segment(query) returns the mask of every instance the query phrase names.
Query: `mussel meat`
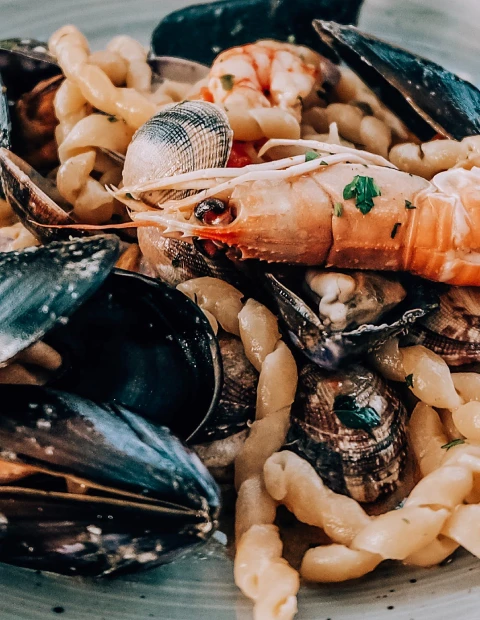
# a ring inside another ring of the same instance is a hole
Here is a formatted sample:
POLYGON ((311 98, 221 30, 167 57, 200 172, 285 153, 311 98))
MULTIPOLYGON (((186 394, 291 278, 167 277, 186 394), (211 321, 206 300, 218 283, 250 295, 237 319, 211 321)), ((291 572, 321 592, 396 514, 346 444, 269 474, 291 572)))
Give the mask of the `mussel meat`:
POLYGON ((220 504, 219 493, 215 483, 196 456, 185 449, 167 428, 152 424, 119 405, 99 405, 74 395, 34 386, 1 385, 0 393, 3 405, 0 424, 0 470, 4 463, 28 466, 29 476, 13 484, 0 487, 0 561, 25 567, 72 575, 97 576, 130 571, 153 566, 169 561, 190 547, 208 539, 214 530, 220 504))
POLYGON ((167 55, 194 60, 210 65, 219 52, 224 49, 253 42, 260 39, 272 39, 297 43, 318 49, 319 43, 312 28, 312 20, 319 18, 334 20, 340 23, 356 23, 363 0, 344 0, 340 3, 329 0, 302 0, 295 2, 288 0, 222 0, 183 8, 164 17, 154 31, 151 44, 153 52, 158 55, 167 55), (191 35, 192 31, 201 33, 192 46, 191 35))
POLYGON ((300 373, 296 399, 292 407, 292 420, 285 447, 309 461, 328 486, 334 491, 348 495, 363 503, 379 502, 383 500, 393 503, 401 501, 408 492, 405 488, 408 447, 406 431, 407 411, 395 389, 374 372, 359 363, 330 375, 313 364, 307 364, 300 373))
POLYGON ((301 270, 295 269, 290 272, 286 271, 265 273, 265 282, 292 343, 310 359, 321 367, 332 370, 337 368, 346 361, 371 351, 389 339, 410 328, 412 324, 439 306, 435 288, 420 279, 408 278, 403 281, 404 287, 400 280, 368 272, 340 272, 322 269, 301 270))

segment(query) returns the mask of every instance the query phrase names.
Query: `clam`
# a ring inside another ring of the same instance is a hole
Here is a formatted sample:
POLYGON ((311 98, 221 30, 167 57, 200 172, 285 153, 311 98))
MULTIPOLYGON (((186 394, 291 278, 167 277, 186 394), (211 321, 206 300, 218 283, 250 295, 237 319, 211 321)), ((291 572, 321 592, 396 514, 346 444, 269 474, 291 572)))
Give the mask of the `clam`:
POLYGON ((181 440, 191 440, 215 409, 220 395, 222 372, 218 344, 204 313, 185 295, 161 282, 113 268, 119 252, 119 238, 109 235, 78 239, 0 255, 0 366, 0 394, 3 404, 0 425, 0 480, 10 485, 0 487, 0 561, 67 574, 101 575, 153 566, 169 560, 191 546, 207 539, 214 529, 220 504, 217 486, 197 457, 185 448, 181 440), (13 382, 35 385, 8 385, 13 382))
POLYGON ((473 85, 433 62, 360 31, 354 27, 316 19, 313 24, 322 41, 353 69, 378 96, 381 101, 394 112, 421 141, 430 140, 437 134, 445 138, 461 140, 463 137, 480 134, 480 91, 473 85))
POLYGON ((274 39, 308 46, 318 50, 319 42, 312 27, 312 21, 316 18, 330 19, 342 23, 356 23, 363 0, 344 0, 340 3, 329 0, 300 0, 296 2, 289 0, 222 0, 186 7, 169 14, 161 20, 152 35, 152 51, 158 55, 167 55, 195 60, 209 65, 222 49, 250 43, 260 39, 274 39), (191 32, 201 33, 192 45, 191 32))
POLYGON ((0 467, 3 463, 27 466, 30 476, 10 485, 0 486, 0 561, 25 567, 72 575, 95 576, 131 571, 153 566, 169 561, 191 547, 208 539, 214 530, 220 503, 218 490, 213 480, 196 456, 188 451, 167 428, 152 424, 120 405, 96 404, 75 395, 36 386, 1 385, 0 394, 3 404, 0 422, 0 467))
POLYGON ((334 491, 348 495, 363 503, 369 503, 382 501, 399 502, 405 494, 407 454, 407 438, 406 434, 407 412, 398 393, 377 374, 360 364, 354 364, 330 375, 313 364, 307 364, 300 373, 296 399, 292 407, 292 420, 285 447, 309 461, 327 485, 334 491))
POLYGON ((437 312, 423 318, 414 326, 404 342, 422 344, 439 355, 451 366, 458 366, 480 362, 480 291, 474 287, 451 287, 440 294, 440 304, 437 312))
MULTIPOLYGON (((133 186, 164 177, 206 168, 224 167, 228 160, 232 144, 233 134, 224 111, 212 104, 200 101, 186 101, 158 113, 137 131, 127 151, 123 173, 124 185, 133 186)), ((191 244, 175 239, 166 239, 158 228, 148 227, 138 229, 138 241, 143 254, 154 273, 170 284, 175 285, 193 277, 209 276, 221 278, 237 286, 242 286, 242 277, 222 251, 213 244, 191 244)), ((146 192, 137 197, 148 204, 159 206, 167 199, 184 197, 188 192, 172 190, 165 192, 146 192)))
POLYGON ((292 343, 312 361, 324 368, 334 370, 346 361, 371 351, 393 337, 409 329, 412 324, 438 307, 438 299, 434 288, 428 283, 416 278, 405 278, 401 280, 374 273, 350 271, 345 273, 323 269, 311 269, 305 273, 298 268, 291 271, 265 273, 265 283, 292 343))
POLYGON ((183 439, 190 438, 215 408, 221 390, 221 363, 218 345, 209 323, 199 308, 181 293, 158 281, 136 274, 112 269, 119 252, 119 239, 112 235, 52 243, 46 246, 0 255, 1 322, 0 326, 1 364, 13 364, 31 346, 41 341, 60 355, 62 364, 48 379, 49 387, 68 391, 96 402, 121 404, 157 424, 166 424, 183 439))

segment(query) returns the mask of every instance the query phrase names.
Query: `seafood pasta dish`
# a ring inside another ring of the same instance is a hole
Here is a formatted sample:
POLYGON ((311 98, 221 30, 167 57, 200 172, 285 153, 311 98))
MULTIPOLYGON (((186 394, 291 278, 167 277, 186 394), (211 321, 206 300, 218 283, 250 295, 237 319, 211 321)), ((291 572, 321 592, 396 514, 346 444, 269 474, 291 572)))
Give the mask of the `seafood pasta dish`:
POLYGON ((241 0, 178 10, 156 28, 149 51, 127 35, 117 35, 102 51, 92 51, 84 34, 71 24, 61 27, 44 43, 20 38, 0 42, 0 317, 0 562, 84 578, 114 575, 170 562, 209 539, 217 528, 234 531, 229 541, 236 585, 251 600, 256 620, 294 618, 301 582, 335 583, 364 577, 387 559, 419 568, 439 565, 460 548, 480 556, 480 91, 438 65, 351 27, 362 3, 320 3, 300 2, 293 29, 278 21, 264 25, 270 31, 208 39, 187 57, 177 25, 245 7, 241 0), (293 558, 282 548, 290 536, 297 551, 293 558))

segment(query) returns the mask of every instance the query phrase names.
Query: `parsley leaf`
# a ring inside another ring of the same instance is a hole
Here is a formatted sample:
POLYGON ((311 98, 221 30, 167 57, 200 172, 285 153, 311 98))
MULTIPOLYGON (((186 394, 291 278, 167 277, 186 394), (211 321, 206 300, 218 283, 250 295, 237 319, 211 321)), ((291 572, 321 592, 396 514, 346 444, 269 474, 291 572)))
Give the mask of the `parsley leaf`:
POLYGON ((456 439, 455 439, 446 444, 442 445, 441 448, 447 450, 447 451, 453 447, 458 446, 456 445, 461 445, 465 443, 465 440, 460 438, 456 439))
POLYGON ((413 388, 413 374, 410 374, 405 377, 405 380, 407 387, 412 388, 413 388))
POLYGON ((329 165, 328 162, 324 161, 323 159, 320 163, 320 165, 327 166, 329 165))
POLYGON ((372 429, 378 427, 381 422, 381 418, 377 411, 372 407, 368 406, 363 407, 358 405, 354 397, 347 395, 340 395, 335 398, 333 406, 333 410, 335 414, 343 424, 349 428, 363 430, 368 434, 373 437, 372 429))
POLYGON ((409 200, 405 200, 405 209, 409 210, 416 209, 416 205, 415 207, 409 200))
POLYGON ((400 222, 396 222, 394 225, 390 235, 392 239, 394 239, 396 235, 401 224, 400 222))
POLYGON ((128 191, 125 195, 127 199, 134 200, 135 200, 134 196, 130 193, 128 191))
POLYGON ((355 197, 355 206, 365 215, 370 212, 374 205, 373 198, 381 195, 381 190, 375 182, 373 178, 370 177, 357 175, 350 184, 346 185, 343 191, 343 198, 347 200, 355 197))
POLYGON ((337 217, 341 217, 343 213, 343 204, 339 202, 336 202, 334 205, 334 215, 337 217))
POLYGON ((307 151, 305 155, 305 162, 309 162, 319 158, 320 157, 319 154, 313 151, 307 151))
POLYGON ((226 74, 222 76, 221 75, 220 79, 222 87, 225 91, 231 91, 233 88, 234 84, 235 76, 231 74, 226 74))

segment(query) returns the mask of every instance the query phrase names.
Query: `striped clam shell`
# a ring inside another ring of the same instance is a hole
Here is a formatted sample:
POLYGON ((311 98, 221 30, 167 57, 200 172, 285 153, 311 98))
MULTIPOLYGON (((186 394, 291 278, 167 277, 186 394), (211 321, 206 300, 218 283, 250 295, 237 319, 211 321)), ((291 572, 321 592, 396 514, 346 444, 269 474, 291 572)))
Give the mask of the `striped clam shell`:
POLYGON ((335 373, 327 373, 312 363, 301 370, 296 399, 292 408, 292 422, 285 446, 307 460, 332 490, 352 497, 363 504, 396 498, 403 499, 408 448, 406 431, 407 411, 395 390, 378 375, 360 364, 356 364, 335 373), (337 397, 352 397, 359 408, 369 407, 374 409, 380 418, 377 426, 365 430, 346 425, 345 420, 335 412, 334 403, 337 397))
MULTIPOLYGON (((200 101, 185 101, 160 112, 149 120, 137 131, 127 152, 123 174, 124 184, 129 185, 146 182, 164 177, 205 168, 222 167, 226 165, 232 145, 233 135, 225 112, 212 104, 200 101)), ((237 286, 237 274, 230 261, 224 256, 214 259, 206 257, 190 244, 175 239, 165 239, 156 227, 138 229, 138 239, 140 247, 153 272, 167 282, 176 285, 193 277, 209 276, 220 277, 237 286)), ((189 192, 172 190, 168 192, 152 192, 142 195, 143 200, 151 204, 158 204, 168 199, 184 197, 189 192)))
POLYGON ((451 287, 440 296, 440 306, 437 312, 425 317, 413 326, 408 336, 408 342, 422 344, 439 355, 451 366, 458 366, 473 363, 480 361, 480 289, 473 287, 451 287))
MULTIPOLYGON (((205 168, 222 167, 226 165, 232 145, 233 135, 225 112, 214 105, 203 101, 186 101, 170 107, 156 114, 136 132, 127 151, 123 173, 124 184, 128 186, 205 168)), ((177 198, 186 192, 151 192, 143 195, 141 199, 150 204, 157 204, 173 197, 177 198)))

